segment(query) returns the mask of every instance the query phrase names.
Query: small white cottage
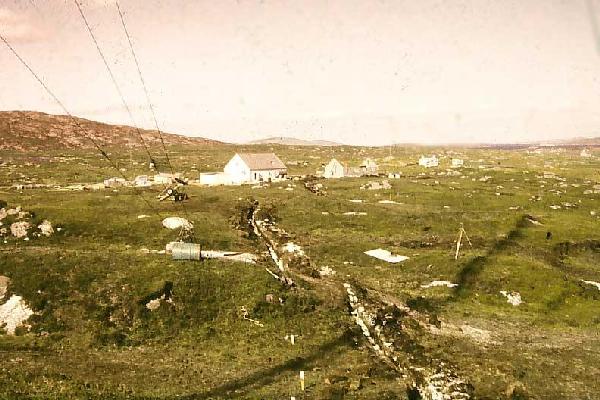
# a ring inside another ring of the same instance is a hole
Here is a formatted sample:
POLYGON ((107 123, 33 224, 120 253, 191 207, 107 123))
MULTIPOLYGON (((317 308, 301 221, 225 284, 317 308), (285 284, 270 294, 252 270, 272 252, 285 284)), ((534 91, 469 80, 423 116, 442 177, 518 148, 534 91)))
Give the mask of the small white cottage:
POLYGON ((420 166, 428 167, 427 168, 431 167, 435 167, 439 166, 439 159, 434 155, 430 157, 421 156, 418 162, 420 166))
POLYGON ((178 173, 173 174, 169 173, 160 173, 155 175, 154 174, 153 182, 156 184, 168 184, 166 185, 172 184, 176 182, 176 179, 180 179, 182 174, 178 173))
POLYGON ((323 176, 325 178, 341 178, 345 176, 346 169, 343 164, 334 158, 330 160, 330 162, 325 166, 323 176))
POLYGON ((362 163, 360 166, 361 174, 361 175, 372 176, 377 175, 378 173, 378 167, 377 163, 373 160, 369 158, 366 158, 362 163))
POLYGON ((592 157, 592 155, 590 151, 588 149, 584 148, 585 149, 582 149, 580 153, 580 157, 588 158, 592 157))
POLYGON ((282 179, 287 175, 287 168, 283 162, 273 153, 236 153, 224 168, 224 173, 228 175, 231 179, 232 183, 250 183, 267 182, 282 179))
POLYGON ((464 163, 463 159, 455 158, 454 157, 451 161, 451 166, 452 168, 456 168, 463 167, 464 163))

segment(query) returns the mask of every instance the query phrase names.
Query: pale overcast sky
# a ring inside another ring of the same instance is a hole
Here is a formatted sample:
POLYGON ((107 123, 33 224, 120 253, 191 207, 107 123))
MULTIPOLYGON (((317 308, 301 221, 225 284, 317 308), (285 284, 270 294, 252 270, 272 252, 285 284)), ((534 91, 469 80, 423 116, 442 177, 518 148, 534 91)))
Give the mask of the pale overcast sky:
MULTIPOLYGON (((600 0, 366 0, 214 1, 120 0, 161 127, 168 132, 239 142, 271 136, 334 140, 352 144, 384 144, 392 142, 509 142, 600 135, 600 63, 594 21, 600 21, 600 0)), ((74 115, 111 123, 132 124, 123 107, 72 0, 0 0, 0 31, 41 76, 74 115)), ((113 0, 83 0, 83 7, 139 125, 151 129, 153 125, 113 0)), ((0 110, 32 110, 62 113, 2 43, 0 43, 0 110)))

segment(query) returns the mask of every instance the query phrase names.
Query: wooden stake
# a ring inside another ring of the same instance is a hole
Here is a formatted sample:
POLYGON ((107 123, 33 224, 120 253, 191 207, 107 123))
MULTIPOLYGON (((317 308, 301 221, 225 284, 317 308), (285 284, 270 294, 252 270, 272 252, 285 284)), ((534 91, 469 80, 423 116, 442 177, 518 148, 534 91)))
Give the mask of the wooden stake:
POLYGON ((300 371, 300 375, 299 373, 300 378, 300 382, 301 390, 304 391, 305 389, 305 380, 304 371, 300 371))
POLYGON ((459 232, 459 235, 456 246, 455 260, 457 260, 459 253, 461 245, 462 238, 463 232, 462 226, 459 232))
POLYGON ((471 242, 464 228, 462 222, 459 231, 459 236, 457 240, 455 256, 455 260, 457 260, 461 246, 463 234, 467 240, 471 248, 472 247, 473 247, 471 242))

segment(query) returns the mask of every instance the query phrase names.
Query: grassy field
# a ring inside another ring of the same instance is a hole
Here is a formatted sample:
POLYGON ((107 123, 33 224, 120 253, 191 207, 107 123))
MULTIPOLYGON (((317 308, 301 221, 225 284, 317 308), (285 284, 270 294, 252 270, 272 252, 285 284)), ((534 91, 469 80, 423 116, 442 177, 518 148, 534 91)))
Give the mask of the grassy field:
MULTIPOLYGON (((0 274, 11 278, 7 293, 21 295, 36 313, 29 319, 30 329, 18 329, 15 336, 0 334, 0 398, 219 398, 376 399, 416 398, 410 389, 416 377, 406 369, 393 367, 374 354, 351 315, 343 284, 350 283, 369 299, 389 299, 418 313, 398 324, 396 343, 403 364, 427 368, 445 365, 471 386, 474 399, 595 399, 600 391, 600 290, 582 281, 600 281, 600 195, 592 187, 600 183, 600 158, 580 158, 578 151, 553 149, 531 154, 524 150, 319 147, 277 147, 263 146, 170 147, 172 164, 192 179, 201 171, 220 170, 235 151, 275 151, 289 166, 291 175, 312 174, 332 157, 356 165, 366 156, 374 158, 383 170, 402 173, 401 179, 390 179, 391 189, 365 191, 359 187, 378 178, 352 178, 322 181, 328 195, 319 197, 305 189, 301 181, 276 182, 265 188, 189 186, 185 211, 177 204, 154 200, 160 188, 140 189, 123 188, 94 191, 60 191, 49 188, 14 190, 13 184, 64 185, 99 182, 115 174, 100 157, 89 152, 34 154, 0 154, 0 200, 35 213, 35 223, 47 219, 62 230, 49 237, 0 241, 0 274), (336 275, 319 278, 292 270, 296 288, 285 288, 264 270, 276 270, 262 243, 231 223, 250 198, 257 200, 305 252, 314 271, 329 265, 336 275), (161 218, 186 215, 194 222, 197 242, 207 249, 254 252, 263 256, 257 265, 214 260, 201 262, 177 261, 157 252, 178 235, 162 227, 161 218), (411 258, 394 265, 365 255, 365 251, 379 248, 411 258), (414 165, 421 153, 441 155, 441 167, 427 169, 414 165), (150 312, 145 302, 161 295, 171 283, 173 300, 150 312), (461 223, 470 238, 455 261, 454 247, 461 223), (523 303, 513 307, 499 291, 519 292, 523 303), (437 279, 457 283, 457 287, 421 287, 437 279), (464 168, 449 169, 452 156, 465 159, 464 168), (306 391, 300 391, 299 371, 306 372, 306 391), (242 318, 241 306, 262 326, 242 318), (289 334, 299 335, 295 345, 284 339, 289 334), (139 196, 143 196, 153 205, 151 211, 139 196), (267 294, 283 301, 266 302, 267 294), (367 215, 344 215, 348 212, 361 212, 367 215)), ((142 152, 111 151, 128 178, 147 172, 142 152)))

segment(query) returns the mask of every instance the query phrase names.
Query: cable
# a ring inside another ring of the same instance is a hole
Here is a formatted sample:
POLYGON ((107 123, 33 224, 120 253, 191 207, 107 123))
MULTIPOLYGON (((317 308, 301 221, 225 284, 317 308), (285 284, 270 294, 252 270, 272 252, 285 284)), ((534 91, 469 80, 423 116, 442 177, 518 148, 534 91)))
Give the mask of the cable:
MULTIPOLYGON (((100 146, 96 140, 84 130, 82 126, 68 110, 65 106, 43 81, 39 76, 17 52, 10 44, 4 36, 0 34, 0 38, 15 56, 25 67, 35 79, 61 108, 65 114, 72 118, 76 126, 83 134, 94 146, 123 179, 129 182, 129 180, 118 167, 114 161, 110 157, 100 146)), ((144 201, 151 211, 157 215, 161 220, 163 216, 151 205, 147 199, 142 196, 140 191, 133 185, 134 192, 144 201)))
POLYGON ((124 16, 120 8, 118 1, 115 1, 116 6, 118 11, 123 29, 128 41, 129 47, 136 66, 139 78, 146 97, 147 103, 153 117, 153 120, 160 139, 165 157, 170 168, 172 174, 174 175, 174 170, 167 152, 163 137, 162 132, 158 124, 154 108, 150 99, 149 93, 136 55, 129 32, 128 31, 125 23, 124 16))
POLYGON ((154 160, 144 139, 139 128, 136 123, 131 111, 117 82, 112 70, 109 65, 89 24, 81 6, 77 0, 73 0, 90 35, 111 79, 116 90, 129 116, 132 123, 135 128, 141 142, 145 150, 148 155, 150 162, 155 164, 154 160))
MULTIPOLYGON (((115 0, 115 4, 117 8, 123 29, 127 39, 132 56, 134 60, 140 81, 145 94, 148 106, 152 114, 156 129, 159 135, 165 157, 171 171, 173 178, 175 175, 174 169, 167 152, 162 133, 157 120, 154 108, 150 99, 149 93, 145 82, 137 56, 135 52, 129 31, 127 29, 123 13, 120 8, 118 0, 115 0)), ((181 201, 182 208, 187 219, 191 220, 185 203, 181 201)))

